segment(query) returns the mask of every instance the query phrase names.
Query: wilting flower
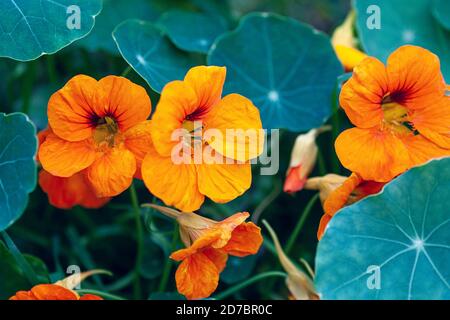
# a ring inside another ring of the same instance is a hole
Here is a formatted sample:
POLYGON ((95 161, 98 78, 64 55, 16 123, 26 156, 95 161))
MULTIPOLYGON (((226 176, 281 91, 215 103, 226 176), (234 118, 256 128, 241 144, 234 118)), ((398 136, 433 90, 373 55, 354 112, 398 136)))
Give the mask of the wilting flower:
POLYGON ((151 110, 151 103, 145 89, 122 77, 108 76, 99 81, 84 75, 78 75, 73 78, 61 89, 51 96, 48 105, 48 119, 51 130, 39 150, 39 159, 44 169, 52 175, 65 178, 70 177, 79 172, 84 171, 97 197, 107 197, 116 195, 128 188, 132 181, 148 148, 150 138, 148 117, 151 110))
POLYGON ((180 236, 186 248, 173 252, 170 257, 177 261, 182 261, 176 272, 176 283, 178 291, 189 299, 199 299, 208 297, 215 291, 218 285, 219 275, 225 267, 228 255, 243 257, 257 253, 263 241, 260 228, 251 222, 244 222, 250 215, 246 212, 237 213, 219 222, 201 216, 190 212, 180 212, 176 210, 151 204, 147 205, 168 216, 176 219, 179 225, 180 236))
MULTIPOLYGON (((86 208, 97 208, 101 207, 108 202, 111 198, 101 198, 97 197, 95 192, 84 171, 79 172, 69 177, 57 177, 42 169, 39 173, 39 184, 43 191, 47 194, 50 204, 61 209, 69 209, 76 205, 82 206, 86 208)), ((43 143, 50 132, 49 128, 38 133, 39 144, 43 143)))
POLYGON ((300 191, 303 187, 309 175, 313 169, 317 160, 318 148, 316 141, 317 136, 321 133, 332 129, 328 126, 324 126, 324 127, 312 129, 307 133, 298 135, 291 153, 291 157, 289 167, 286 173, 286 179, 283 187, 284 191, 290 193, 300 191))
POLYGON ((73 290, 78 284, 86 278, 94 274, 98 274, 102 273, 107 274, 111 273, 101 270, 91 270, 93 271, 84 272, 80 274, 75 274, 53 284, 40 284, 35 286, 28 291, 18 291, 15 295, 10 298, 10 300, 104 300, 100 297, 92 294, 87 294, 80 296, 77 292, 73 290))
POLYGON ((401 47, 390 55, 386 67, 377 59, 368 57, 356 67, 350 80, 344 84, 340 96, 340 103, 350 120, 357 127, 346 130, 338 136, 335 144, 337 154, 344 167, 356 173, 364 179, 385 182, 389 180, 413 166, 423 163, 432 158, 450 155, 450 97, 445 96, 446 85, 442 76, 438 57, 423 48, 408 45, 401 47))
POLYGON ((230 94, 221 99, 223 85, 225 80, 226 68, 211 66, 201 66, 190 69, 183 81, 174 81, 167 84, 161 92, 161 97, 152 119, 151 132, 153 147, 145 158, 142 167, 143 180, 152 194, 163 200, 165 204, 174 206, 183 211, 193 211, 200 207, 206 196, 219 203, 228 202, 245 192, 251 186, 251 169, 249 160, 257 157, 262 151, 261 145, 264 141, 259 136, 262 126, 258 110, 249 99, 237 94, 230 94), (236 136, 230 139, 227 135, 231 130, 235 130, 236 136), (257 136, 252 139, 243 132, 249 131, 257 136))
POLYGON ((348 178, 333 174, 329 174, 322 177, 315 177, 311 178, 306 182, 305 189, 314 190, 318 190, 324 211, 324 215, 321 218, 317 234, 318 239, 320 240, 328 223, 337 211, 338 211, 345 206, 350 205, 369 195, 377 193, 381 190, 385 183, 364 180, 358 175, 353 172, 348 178))
POLYGON ((276 250, 279 259, 281 264, 288 275, 286 279, 286 284, 289 290, 295 299, 296 300, 318 300, 318 296, 315 291, 313 283, 309 276, 297 267, 286 255, 281 246, 276 234, 267 221, 263 220, 263 222, 270 234, 274 243, 276 250))
POLYGON ((355 14, 353 9, 348 15, 342 25, 336 28, 332 36, 331 40, 336 53, 339 59, 343 65, 346 71, 350 71, 365 58, 368 56, 357 48, 357 41, 354 35, 353 28, 354 28, 355 14))

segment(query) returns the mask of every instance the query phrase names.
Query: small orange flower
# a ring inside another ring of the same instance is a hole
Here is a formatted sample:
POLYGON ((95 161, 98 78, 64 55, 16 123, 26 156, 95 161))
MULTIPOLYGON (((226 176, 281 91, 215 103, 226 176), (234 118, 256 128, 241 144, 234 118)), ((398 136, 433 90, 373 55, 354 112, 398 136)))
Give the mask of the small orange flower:
POLYGON ((130 184, 139 167, 148 148, 150 138, 148 117, 151 110, 151 103, 145 89, 122 77, 108 76, 99 81, 84 75, 78 75, 73 78, 61 89, 50 97, 48 105, 48 117, 51 130, 47 135, 39 150, 39 160, 46 171, 55 176, 66 178, 85 170, 86 175, 94 190, 97 197, 107 197, 114 196, 124 191, 130 184))
POLYGON ((313 169, 317 160, 318 148, 316 141, 317 136, 321 133, 332 129, 328 126, 324 126, 320 128, 315 128, 304 134, 298 135, 291 152, 291 157, 289 167, 286 173, 286 177, 283 189, 286 192, 291 193, 300 191, 303 187, 309 175, 313 169))
POLYGON ((176 219, 180 227, 180 236, 186 248, 172 253, 170 257, 177 261, 182 261, 176 272, 176 282, 178 291, 189 299, 199 299, 208 297, 217 289, 220 274, 225 267, 228 255, 243 257, 257 253, 263 241, 260 228, 251 222, 244 222, 249 216, 248 212, 237 213, 219 222, 205 218, 190 212, 181 212, 168 208, 150 204, 149 206, 160 211, 164 214, 176 219))
POLYGON ((317 234, 318 239, 320 240, 325 230, 327 225, 336 212, 345 206, 352 204, 369 195, 377 193, 381 190, 385 183, 383 183, 372 181, 366 181, 356 174, 352 173, 346 180, 342 177, 331 174, 323 177, 308 179, 307 186, 308 184, 309 189, 318 189, 320 192, 322 203, 324 210, 324 214, 321 218, 317 234))
POLYGON ((145 184, 152 194, 163 200, 165 204, 174 206, 183 211, 193 211, 200 207, 206 196, 219 203, 228 202, 245 192, 251 185, 251 169, 249 160, 258 156, 262 151, 261 145, 264 141, 257 136, 256 147, 246 135, 241 139, 229 139, 225 140, 201 134, 214 131, 226 137, 230 129, 257 131, 262 128, 259 112, 249 99, 237 94, 230 94, 221 98, 226 71, 225 67, 201 66, 192 68, 186 75, 183 81, 174 81, 167 84, 162 91, 158 105, 152 118, 151 133, 153 146, 145 158, 142 167, 142 174, 145 184), (187 159, 177 163, 173 160, 174 155, 178 157, 180 144, 188 149, 187 159), (181 130, 186 133, 179 139, 173 138, 174 133, 181 130), (201 160, 196 159, 200 154, 201 160))
POLYGON ((15 294, 10 300, 104 300, 100 297, 95 295, 90 294, 86 294, 80 297, 75 291, 65 288, 59 285, 53 284, 41 284, 35 286, 29 291, 20 291, 15 294))
MULTIPOLYGON (((65 178, 55 176, 44 170, 39 171, 39 184, 44 192, 47 194, 50 204, 61 209, 69 209, 76 205, 80 205, 86 208, 99 208, 106 204, 111 198, 98 198, 84 171, 77 173, 70 177, 65 178)), ((38 132, 39 146, 43 143, 48 135, 51 133, 51 128, 38 132)))
POLYGON ((445 96, 446 85, 440 70, 439 58, 427 50, 419 47, 407 45, 401 47, 391 54, 386 67, 377 59, 370 57, 366 58, 356 67, 350 80, 344 84, 340 96, 340 103, 350 120, 357 127, 343 131, 338 137, 335 144, 337 154, 344 167, 358 174, 365 180, 386 182, 413 166, 423 163, 432 158, 450 155, 450 97, 445 96))

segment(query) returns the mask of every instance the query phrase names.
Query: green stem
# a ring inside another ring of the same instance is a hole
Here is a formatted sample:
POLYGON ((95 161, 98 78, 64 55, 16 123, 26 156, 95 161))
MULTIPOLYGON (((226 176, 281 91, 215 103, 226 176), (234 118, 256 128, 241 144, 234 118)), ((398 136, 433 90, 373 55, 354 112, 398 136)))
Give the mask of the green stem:
POLYGON ((287 274, 283 272, 277 271, 268 271, 270 272, 265 272, 255 276, 228 289, 216 295, 214 298, 218 300, 224 299, 245 288, 253 284, 254 283, 269 277, 279 277, 286 278, 287 274))
POLYGON ((47 69, 49 77, 50 82, 53 84, 57 84, 58 83, 57 78, 57 74, 55 64, 55 60, 53 55, 48 55, 46 61, 47 59, 47 69))
POLYGON ((121 74, 120 76, 122 77, 126 77, 132 70, 132 67, 130 66, 128 66, 121 74))
POLYGON ((34 270, 28 262, 14 243, 13 241, 6 232, 7 231, 2 231, 1 233, 5 241, 6 245, 10 251, 16 261, 22 270, 29 283, 33 286, 39 284, 39 282, 36 274, 34 270))
POLYGON ((285 252, 288 256, 296 240, 306 221, 315 203, 318 199, 319 198, 319 194, 317 193, 310 199, 302 213, 302 214, 296 226, 295 227, 293 232, 289 238, 285 248, 285 252))
POLYGON ((134 184, 132 183, 129 189, 130 191, 130 195, 133 209, 135 216, 135 221, 137 236, 137 249, 134 276, 133 286, 134 298, 139 300, 141 296, 141 291, 140 274, 143 255, 144 236, 142 223, 141 220, 141 214, 136 190, 134 184))
POLYGON ((320 176, 323 176, 327 174, 327 170, 326 165, 323 154, 321 150, 319 150, 318 153, 318 167, 320 176))
POLYGON ((81 290, 76 290, 77 293, 81 295, 86 294, 91 294, 99 296, 105 298, 109 300, 126 300, 126 299, 117 295, 112 294, 101 291, 88 289, 79 289, 81 290))
POLYGON ((25 78, 23 81, 22 91, 23 101, 22 108, 22 112, 27 114, 30 110, 30 106, 32 91, 36 76, 36 64, 33 60, 33 62, 29 62, 27 66, 28 67, 25 78))
MULTIPOLYGON (((172 265, 172 261, 170 258, 166 260, 163 271, 160 283, 158 288, 158 292, 164 292, 167 286, 168 281, 171 270, 172 265)), ((173 233, 171 245, 171 251, 174 251, 175 248, 178 240, 179 234, 178 229, 178 225, 179 224, 175 223, 173 233)))

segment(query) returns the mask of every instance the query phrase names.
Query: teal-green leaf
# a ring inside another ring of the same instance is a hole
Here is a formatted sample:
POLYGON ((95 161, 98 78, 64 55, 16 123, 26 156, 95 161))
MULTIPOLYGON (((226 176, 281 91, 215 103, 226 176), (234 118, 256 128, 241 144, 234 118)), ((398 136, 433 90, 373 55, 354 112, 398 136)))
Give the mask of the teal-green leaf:
POLYGON ((21 216, 27 205, 28 199, 28 194, 35 188, 36 182, 36 171, 35 156, 37 148, 37 144, 36 131, 34 126, 24 114, 19 113, 5 114, 0 112, 0 232, 6 229, 12 224, 21 216))
POLYGON ((450 1, 446 0, 433 0, 433 7, 432 11, 434 16, 446 29, 450 29, 450 1))
POLYGON ((207 53, 215 39, 220 35, 226 31, 226 26, 224 21, 217 17, 197 12, 192 12, 177 10, 171 10, 162 15, 158 21, 158 23, 177 47, 183 50, 202 53, 207 53))
POLYGON ((324 34, 312 28, 293 19, 272 14, 262 13, 253 13, 244 17, 236 30, 226 33, 218 38, 208 54, 208 65, 227 66, 227 76, 224 92, 229 93, 238 93, 250 98, 260 111, 264 128, 284 128, 294 131, 305 131, 321 125, 331 114, 332 95, 336 84, 336 79, 344 71, 335 54, 328 37, 324 34))
POLYGON ((119 54, 117 47, 111 35, 115 27, 122 22, 132 18, 153 21, 157 19, 164 9, 163 0, 154 1, 142 0, 103 0, 103 10, 96 19, 96 22, 94 28, 90 34, 78 42, 79 45, 84 47, 91 51, 95 51, 101 49, 113 54, 119 54))
POLYGON ((432 161, 425 165, 414 168, 387 184, 381 193, 366 198, 339 211, 329 224, 324 236, 319 243, 316 261, 316 274, 315 283, 318 291, 323 299, 450 299, 450 220, 448 202, 450 195, 450 157, 432 161), (380 281, 377 286, 377 273, 380 281))
POLYGON ((0 57, 8 57, 16 60, 25 61, 32 60, 37 58, 44 54, 50 54, 54 53, 78 39, 82 38, 88 34, 94 26, 95 16, 98 15, 102 8, 101 0, 42 0, 38 1, 22 0, 2 0, 0 3, 0 57), (79 16, 79 20, 75 19, 79 16))
MULTIPOLYGON (((0 300, 8 299, 18 291, 23 290, 28 290, 31 288, 31 284, 27 280, 27 278, 14 259, 11 253, 7 249, 5 245, 0 240, 0 300)), ((36 274, 40 283, 49 283, 49 277, 47 268, 41 260, 33 256, 28 255, 24 255, 36 274)))
POLYGON ((150 23, 138 20, 127 20, 116 27, 113 33, 113 37, 123 58, 129 63, 134 70, 144 78, 153 90, 160 92, 166 83, 175 80, 179 80, 183 78, 185 74, 196 63, 188 55, 175 47, 159 28, 150 23))
POLYGON ((440 59, 442 72, 447 82, 450 82, 450 30, 447 30, 433 17, 431 0, 416 0, 412 1, 406 0, 360 0, 352 2, 357 14, 356 26, 363 49, 370 55, 376 57, 384 62, 393 51, 399 47, 406 44, 411 44, 423 47, 438 55, 440 59), (370 5, 377 5, 380 10, 381 24, 379 29, 368 29, 366 20, 374 14, 366 12, 370 5))

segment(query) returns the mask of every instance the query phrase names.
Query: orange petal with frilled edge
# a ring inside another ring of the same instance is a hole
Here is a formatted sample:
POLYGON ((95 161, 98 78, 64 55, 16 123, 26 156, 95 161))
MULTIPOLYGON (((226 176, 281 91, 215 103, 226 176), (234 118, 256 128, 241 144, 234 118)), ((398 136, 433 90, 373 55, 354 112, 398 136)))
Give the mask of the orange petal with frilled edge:
POLYGON ((185 259, 179 266, 175 274, 176 284, 178 292, 182 294, 189 299, 200 299, 209 297, 217 288, 219 279, 219 271, 214 263, 203 253, 197 253, 185 259))
POLYGON ((376 128, 368 129, 352 128, 341 133, 335 141, 335 148, 339 159, 345 168, 360 175, 362 179, 383 182, 388 181, 409 168, 409 157, 408 152, 401 139, 387 131, 376 128))
POLYGON ((77 294, 73 291, 65 288, 61 286, 53 284, 40 284, 32 288, 31 291, 36 298, 36 300, 78 300, 79 298, 77 294))
POLYGON ((229 94, 214 106, 210 110, 204 118, 205 126, 204 138, 213 149, 227 157, 241 161, 246 161, 257 157, 262 153, 264 145, 264 134, 262 130, 262 125, 259 112, 250 100, 238 94, 229 94))
POLYGON ((96 295, 90 294, 86 294, 79 298, 81 299, 78 300, 104 300, 103 298, 96 295))
POLYGON ((9 300, 36 300, 36 298, 32 293, 31 291, 18 291, 15 295, 9 298, 9 300))
POLYGON ((162 90, 160 99, 152 118, 152 130, 151 128, 152 139, 156 149, 160 155, 166 156, 170 156, 173 149, 179 142, 178 136, 172 136, 177 133, 177 129, 181 129, 184 120, 190 115, 194 113, 199 106, 197 100, 196 94, 192 87, 181 81, 174 81, 167 84, 162 90))
POLYGON ((190 69, 184 78, 184 82, 193 88, 198 99, 199 112, 201 113, 206 112, 213 106, 220 101, 226 74, 226 67, 210 66, 198 66, 190 69))
POLYGON ((152 194, 161 199, 167 206, 174 206, 180 210, 188 212, 196 210, 200 207, 204 200, 204 195, 199 192, 197 178, 197 172, 194 164, 175 164, 170 157, 164 157, 159 155, 152 145, 150 151, 145 157, 141 168, 142 177, 146 186, 152 194))
POLYGON ((39 173, 39 184, 43 191, 47 194, 50 204, 61 209, 69 209, 78 204, 79 204, 84 193, 85 183, 83 173, 77 173, 72 176, 67 178, 59 177, 53 175, 42 169, 39 173))
POLYGON ((233 230, 231 239, 228 242, 223 249, 225 251, 229 254, 235 256, 242 257, 253 254, 257 253, 263 241, 261 233, 261 229, 252 222, 244 222, 237 227, 233 230))
POLYGON ((136 159, 137 170, 136 171, 135 177, 142 179, 141 172, 141 168, 143 160, 145 156, 150 150, 152 144, 151 137, 151 124, 149 120, 148 121, 144 121, 132 127, 124 133, 123 137, 127 148, 129 150, 133 153, 136 159))
POLYGON ((56 135, 65 140, 72 141, 79 141, 84 140, 92 136, 93 126, 92 120, 95 115, 94 107, 98 104, 98 98, 99 86, 97 80, 85 75, 77 75, 68 81, 64 87, 52 95, 48 103, 48 121, 50 126, 56 135))
POLYGON ((323 205, 324 210, 326 215, 332 216, 339 210, 345 206, 348 201, 351 194, 363 180, 356 174, 352 173, 342 184, 342 185, 337 188, 328 196, 323 205))
POLYGON ((421 134, 438 145, 443 148, 450 149, 450 97, 443 96, 442 98, 435 102, 428 105, 424 108, 414 110, 409 116, 410 121, 412 122, 414 126, 419 132, 421 134))
POLYGON ((202 251, 202 252, 205 256, 209 258, 215 265, 218 270, 219 274, 220 273, 224 270, 228 258, 228 254, 222 250, 219 249, 207 248, 202 251))
POLYGON ((99 85, 104 93, 103 102, 94 106, 96 112, 99 117, 110 115, 117 121, 120 131, 124 132, 125 131, 139 123, 146 120, 150 116, 151 110, 151 101, 145 89, 138 85, 123 77, 113 76, 108 76, 103 78, 99 81, 99 85))
POLYGON ((346 71, 351 71, 356 66, 363 60, 367 57, 367 55, 359 50, 354 48, 342 45, 334 45, 334 48, 337 56, 340 61, 343 65, 346 71))
POLYGON ((97 197, 111 197, 119 194, 127 189, 131 185, 136 169, 136 160, 132 152, 122 145, 114 147, 107 151, 90 166, 87 170, 87 176, 94 190, 97 197))
POLYGON ((188 257, 209 247, 221 237, 221 231, 217 229, 211 229, 205 232, 198 238, 194 242, 191 246, 183 249, 178 250, 174 252, 170 255, 170 258, 176 261, 180 261, 185 259, 188 257))
POLYGON ((317 236, 318 240, 321 240, 322 237, 328 224, 332 217, 330 215, 326 214, 325 214, 321 217, 320 221, 319 226, 317 233, 317 236))
POLYGON ((362 128, 369 128, 378 124, 383 118, 383 112, 381 106, 382 100, 388 89, 387 87, 388 81, 385 67, 378 59, 371 57, 367 57, 354 68, 352 77, 343 85, 339 98, 340 104, 353 124, 362 128))
POLYGON ((111 197, 97 197, 96 195, 96 191, 88 179, 88 178, 85 172, 83 175, 85 185, 84 188, 83 196, 79 203, 79 205, 83 206, 85 208, 92 209, 96 209, 102 207, 111 200, 111 197))
POLYGON ((445 82, 440 69, 440 64, 438 56, 427 50, 418 46, 406 45, 394 51, 389 57, 387 61, 387 72, 389 80, 389 91, 392 93, 399 93, 403 104, 410 108, 416 109, 426 107, 433 101, 442 97, 445 93, 445 82))
POLYGON ((437 145, 431 141, 424 137, 420 135, 416 135, 403 139, 403 141, 407 148, 409 152, 410 158, 410 166, 414 166, 422 164, 434 158, 438 158, 446 156, 450 156, 450 149, 441 148, 437 145))
POLYGON ((98 158, 99 154, 95 149, 94 143, 88 140, 73 142, 67 141, 60 138, 54 134, 49 134, 39 149, 39 159, 44 169, 54 175, 62 177, 69 177, 78 172, 88 167, 98 158))
POLYGON ((250 216, 248 212, 239 212, 229 217, 218 223, 215 227, 219 230, 221 234, 218 240, 213 243, 211 247, 217 248, 221 248, 225 246, 230 240, 232 236, 234 230, 246 220, 250 216))
POLYGON ((206 146, 202 164, 196 165, 198 174, 198 183, 199 191, 217 203, 224 203, 232 200, 244 193, 251 185, 252 176, 250 163, 236 163, 236 160, 225 158, 213 150, 210 146, 206 146), (229 161, 232 163, 225 163, 229 161))

